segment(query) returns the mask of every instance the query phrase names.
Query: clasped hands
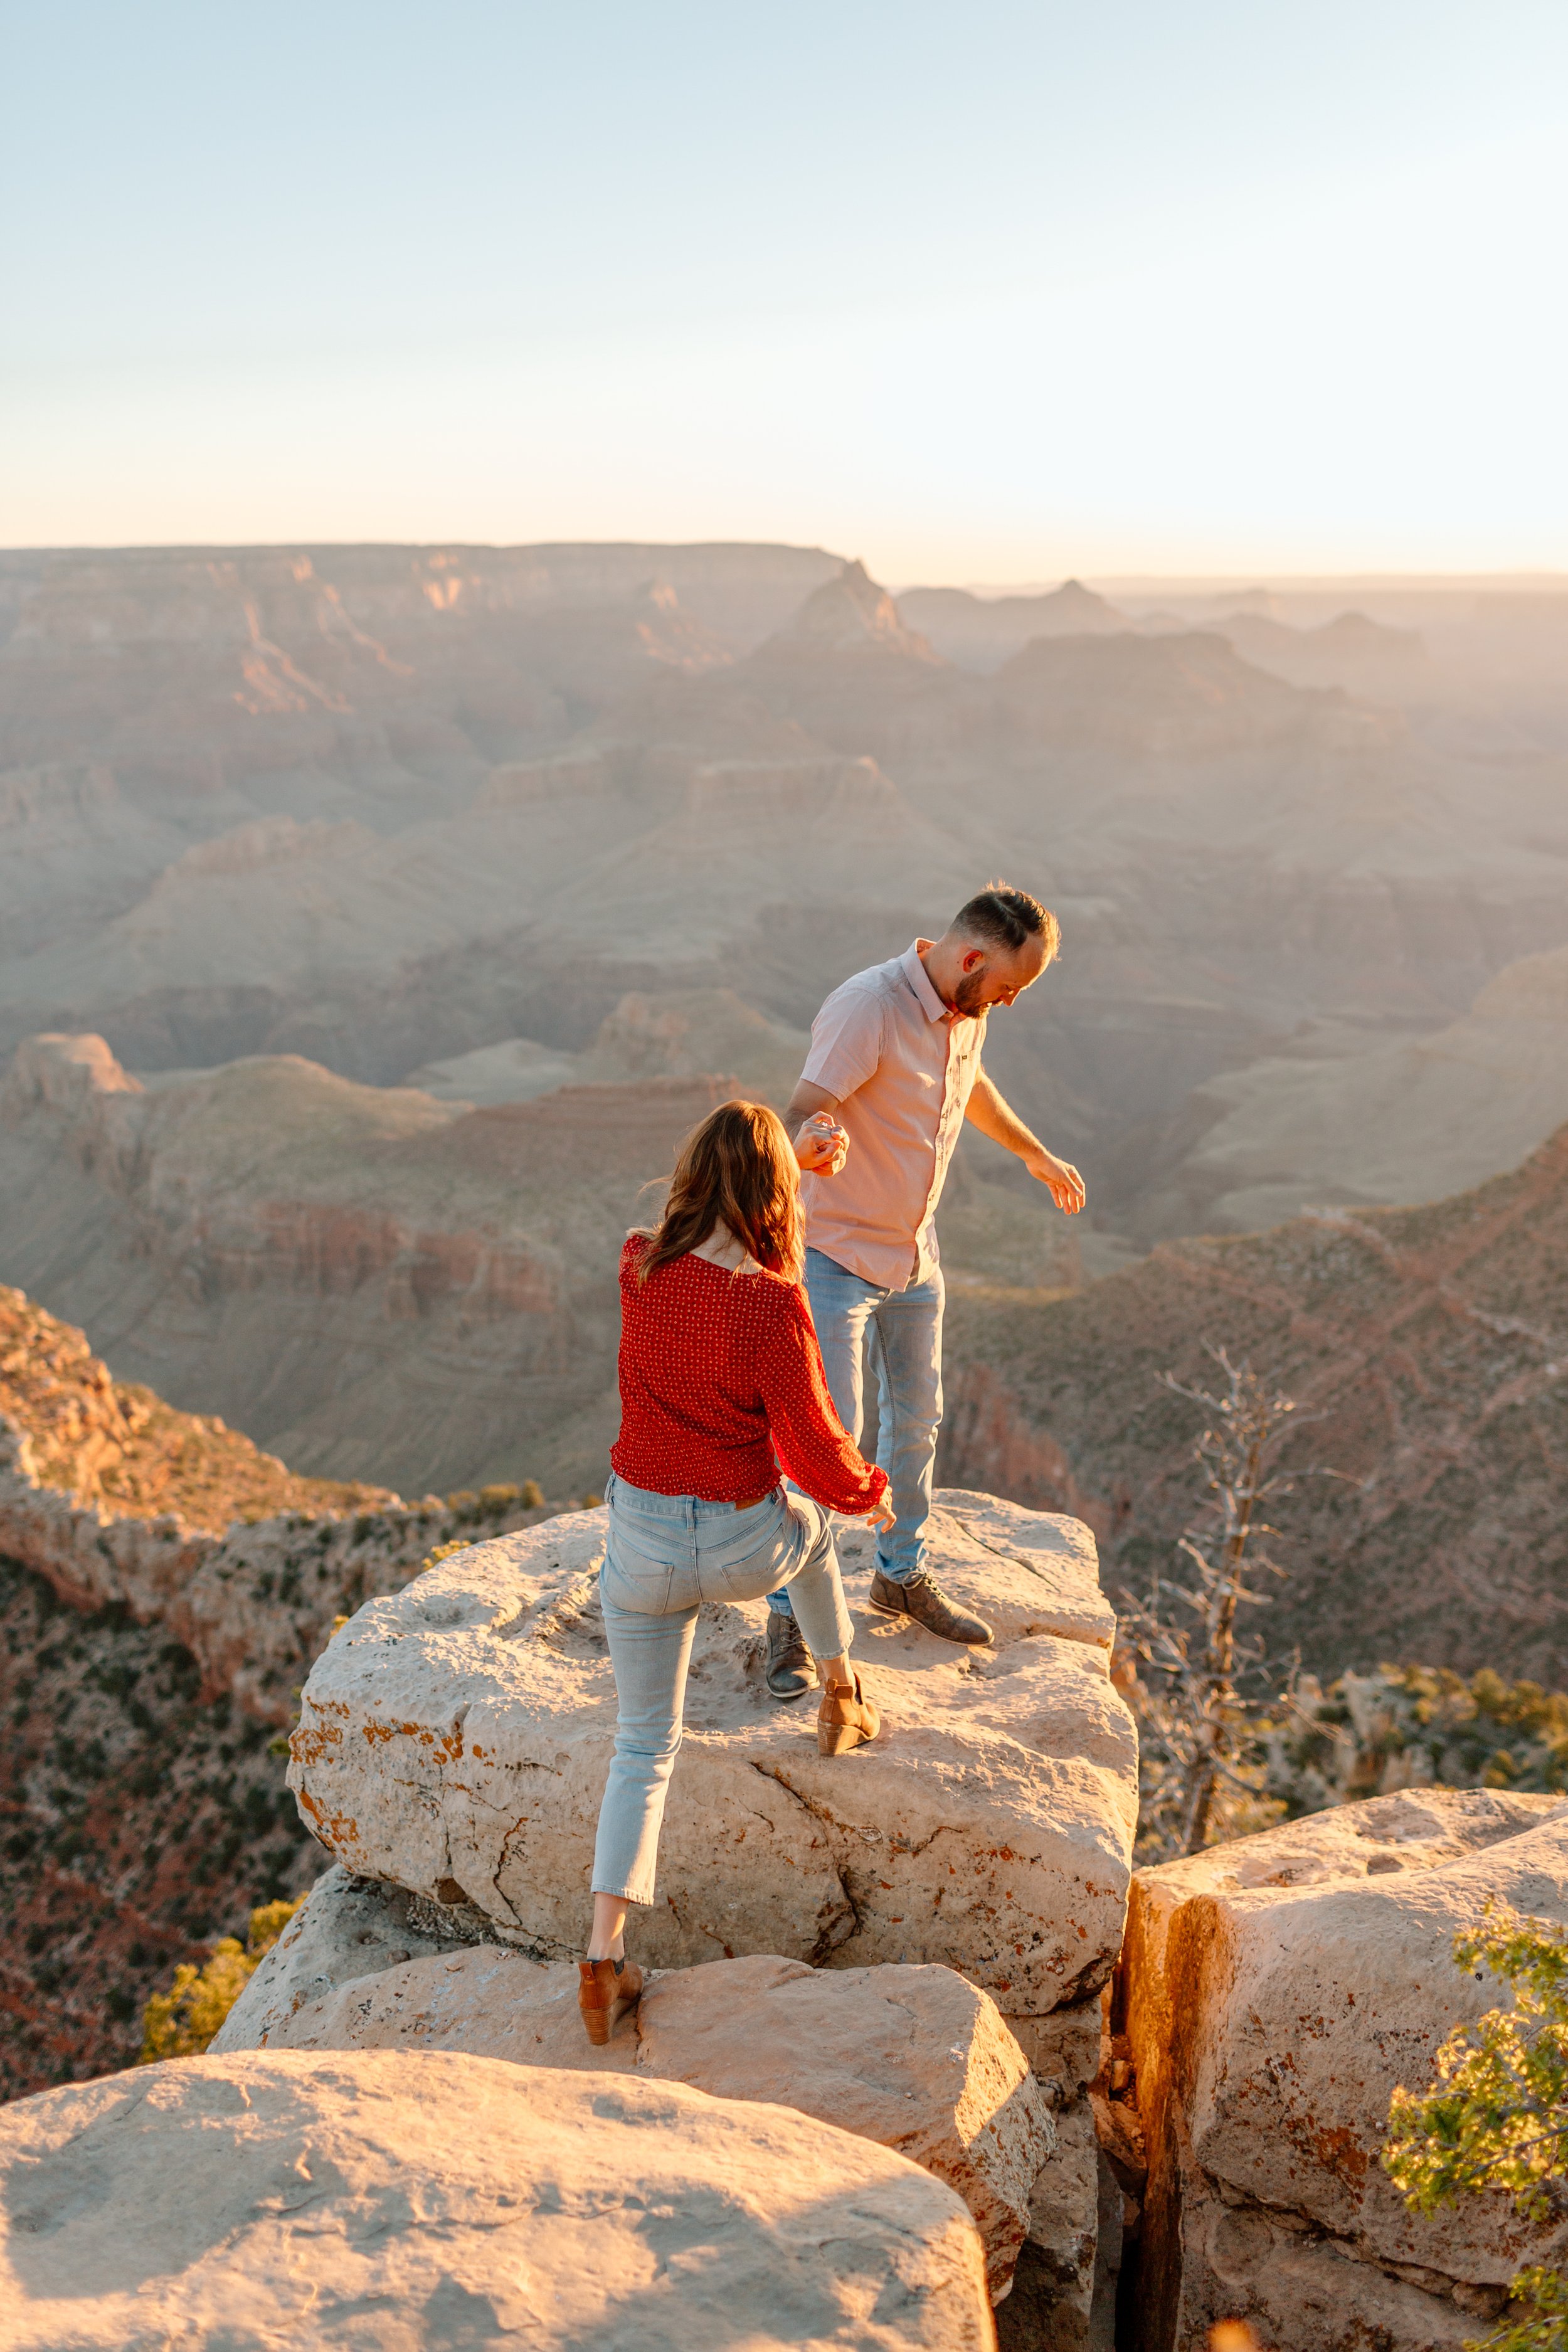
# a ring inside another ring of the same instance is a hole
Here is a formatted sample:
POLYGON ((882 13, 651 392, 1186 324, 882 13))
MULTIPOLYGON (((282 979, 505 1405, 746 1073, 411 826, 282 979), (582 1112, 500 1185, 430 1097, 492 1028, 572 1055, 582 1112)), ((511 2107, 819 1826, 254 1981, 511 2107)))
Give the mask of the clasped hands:
POLYGON ((837 1174, 846 1164, 849 1148, 848 1136, 828 1110, 819 1110, 807 1118, 796 1134, 794 1146, 797 1160, 803 1171, 821 1174, 837 1174))

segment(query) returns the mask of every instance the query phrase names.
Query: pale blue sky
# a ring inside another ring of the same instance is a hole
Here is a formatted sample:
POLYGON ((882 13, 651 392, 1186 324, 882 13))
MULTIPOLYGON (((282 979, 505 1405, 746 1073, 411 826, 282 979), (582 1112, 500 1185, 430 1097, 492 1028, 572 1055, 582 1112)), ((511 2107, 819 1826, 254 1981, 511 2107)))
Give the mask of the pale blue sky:
POLYGON ((1068 571, 1498 568, 1567 565, 1568 13, 1557 0, 1128 0, 747 5, 337 5, 33 1, 0 7, 0 544, 370 539, 776 538, 835 545, 890 578, 1045 579, 1068 571))

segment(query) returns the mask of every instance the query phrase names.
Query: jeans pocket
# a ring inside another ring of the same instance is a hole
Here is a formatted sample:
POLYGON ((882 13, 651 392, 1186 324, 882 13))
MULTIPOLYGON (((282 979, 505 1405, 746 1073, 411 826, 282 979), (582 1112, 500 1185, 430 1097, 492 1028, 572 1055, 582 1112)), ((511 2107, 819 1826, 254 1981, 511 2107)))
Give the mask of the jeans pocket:
POLYGON ((777 1514, 775 1523, 759 1531, 760 1538, 754 1547, 702 1561, 701 1572, 705 1587, 714 1597, 744 1602, 766 1596, 795 1572, 802 1551, 797 1520, 788 1508, 777 1514))
POLYGON ((639 1614, 661 1615, 669 1613, 671 1586, 676 1572, 672 1564, 647 1556, 622 1542, 608 1549, 601 1571, 603 1590, 617 1607, 639 1614))

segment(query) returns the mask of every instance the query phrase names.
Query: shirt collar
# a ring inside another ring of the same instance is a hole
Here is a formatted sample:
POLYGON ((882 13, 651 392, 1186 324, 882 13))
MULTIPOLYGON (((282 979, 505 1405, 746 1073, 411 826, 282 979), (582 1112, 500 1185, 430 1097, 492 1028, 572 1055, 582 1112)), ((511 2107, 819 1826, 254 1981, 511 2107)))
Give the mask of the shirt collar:
POLYGON ((921 959, 921 950, 932 945, 932 941, 917 939, 900 960, 903 974, 930 1022, 949 1022, 952 1017, 952 1010, 944 1003, 931 983, 921 959))

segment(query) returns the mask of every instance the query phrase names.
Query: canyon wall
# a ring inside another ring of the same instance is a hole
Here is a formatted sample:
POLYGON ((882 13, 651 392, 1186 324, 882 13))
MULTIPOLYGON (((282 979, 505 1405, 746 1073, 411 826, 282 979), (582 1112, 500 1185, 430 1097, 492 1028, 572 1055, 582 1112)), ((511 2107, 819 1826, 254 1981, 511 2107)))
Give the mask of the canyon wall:
POLYGON ((939 1455, 943 1476, 996 1485, 1040 1507, 1072 1508, 1095 1528, 1106 1554, 1107 1591, 1142 1592, 1204 1499, 1192 1453, 1203 1410, 1160 1385, 1162 1372, 1212 1389, 1217 1370, 1205 1348, 1224 1346, 1282 1384, 1310 1413, 1283 1457, 1300 1475, 1276 1512, 1285 1582, 1272 1587, 1260 1629, 1276 1661, 1298 1647, 1307 1665, 1323 1675, 1390 1658, 1527 1675, 1553 1689, 1568 1678, 1568 1129, 1562 1129, 1515 1172, 1426 1209, 1319 1212, 1258 1235, 1164 1244, 1144 1262, 1068 1298, 966 1290, 951 1301, 946 1339, 949 1403, 939 1455))

